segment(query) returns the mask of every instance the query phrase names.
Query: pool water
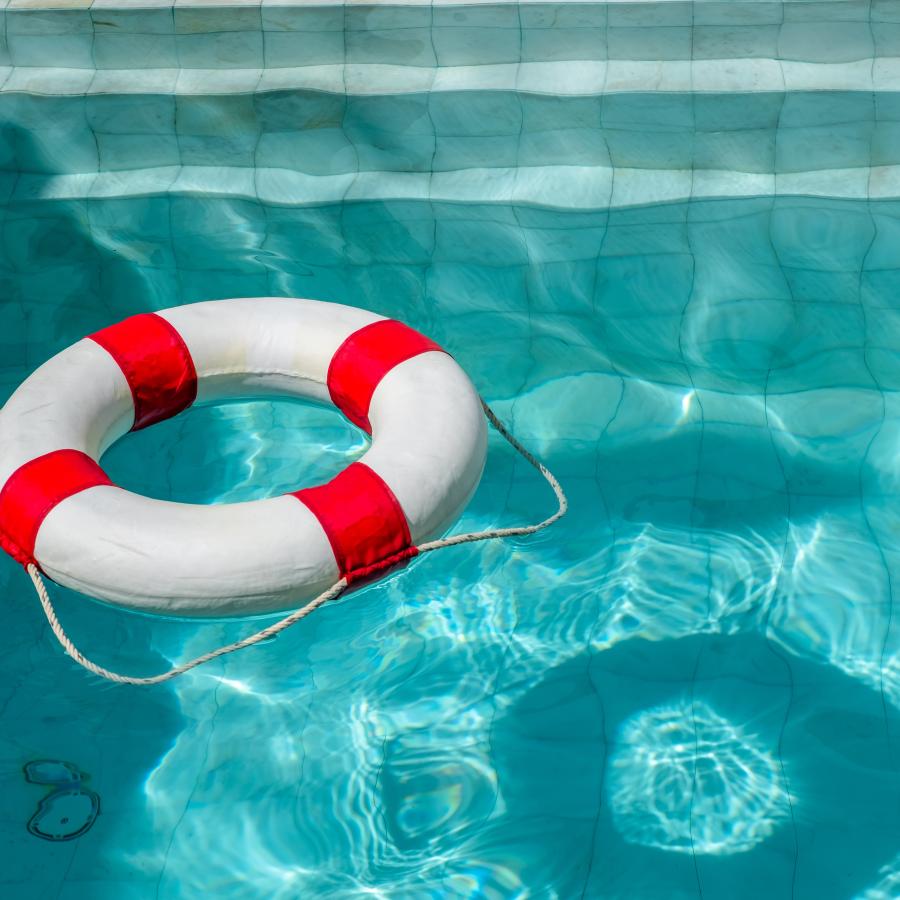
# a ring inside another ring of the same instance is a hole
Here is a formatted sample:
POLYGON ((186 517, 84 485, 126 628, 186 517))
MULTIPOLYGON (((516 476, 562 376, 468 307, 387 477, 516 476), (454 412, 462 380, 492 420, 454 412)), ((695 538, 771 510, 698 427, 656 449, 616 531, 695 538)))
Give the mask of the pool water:
MULTIPOLYGON (((0 887, 11 898, 523 898, 890 898, 900 896, 900 615, 893 610, 900 577, 900 199, 892 194, 891 90, 750 89, 570 92, 484 85, 458 92, 435 85, 359 98, 349 87, 286 88, 229 90, 209 74, 219 93, 141 86, 98 90, 13 58, 16 86, 0 92, 5 127, 0 138, 0 389, 4 398, 41 362, 83 335, 132 313, 217 297, 283 295, 342 301, 399 318, 445 345, 512 431, 560 477, 572 505, 567 518, 534 538, 447 548, 325 608, 276 639, 151 689, 109 686, 73 665, 54 642, 25 575, 10 559, 0 560, 6 619, 0 634, 0 887), (40 841, 25 826, 48 789, 23 777, 29 760, 67 760, 101 801, 91 830, 69 842, 40 841), (704 108, 723 128, 702 130, 704 108)), ((200 407, 116 443, 102 463, 118 484, 151 496, 191 502, 229 502, 278 494, 327 479, 366 449, 364 435, 329 409, 284 400, 200 407)), ((263 620, 196 622, 125 613, 51 585, 63 624, 86 653, 110 668, 146 675, 255 630, 263 620)), ((493 434, 484 479, 458 530, 537 522, 555 507, 546 483, 493 434)), ((385 38, 372 11, 370 60, 415 44, 385 38)), ((539 27, 564 47, 583 26, 549 18, 539 27)), ((56 20, 14 20, 8 35, 40 37, 56 20)), ((856 34, 855 4, 799 4, 833 9, 846 34, 856 34)), ((734 4, 743 17, 781 11, 781 36, 788 4, 734 4)), ((438 47, 452 47, 452 19, 428 29, 438 47)), ((505 25, 477 53, 501 53, 505 25)), ((749 23, 756 41, 773 25, 749 23)))

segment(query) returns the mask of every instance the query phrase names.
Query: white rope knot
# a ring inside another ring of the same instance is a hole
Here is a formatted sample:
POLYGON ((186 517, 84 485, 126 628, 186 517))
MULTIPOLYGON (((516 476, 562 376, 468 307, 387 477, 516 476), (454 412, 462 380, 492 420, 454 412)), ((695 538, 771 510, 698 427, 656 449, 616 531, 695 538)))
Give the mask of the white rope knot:
MULTIPOLYGON (((157 675, 142 677, 128 676, 108 670, 85 657, 68 636, 59 621, 40 571, 34 563, 29 563, 26 567, 48 622, 57 640, 71 658, 90 672, 116 683, 138 685, 151 685, 168 681, 209 661, 268 640, 305 618, 321 606, 340 596, 348 586, 347 577, 342 577, 332 586, 305 605, 269 626, 247 637, 203 654, 157 675)), ((555 513, 537 524, 465 533, 424 543, 416 548, 420 554, 460 544, 517 536, 526 536, 545 529, 561 518, 567 512, 568 504, 564 491, 558 481, 549 470, 515 439, 487 404, 481 400, 486 417, 502 437, 545 478, 556 496, 558 507, 555 513)))

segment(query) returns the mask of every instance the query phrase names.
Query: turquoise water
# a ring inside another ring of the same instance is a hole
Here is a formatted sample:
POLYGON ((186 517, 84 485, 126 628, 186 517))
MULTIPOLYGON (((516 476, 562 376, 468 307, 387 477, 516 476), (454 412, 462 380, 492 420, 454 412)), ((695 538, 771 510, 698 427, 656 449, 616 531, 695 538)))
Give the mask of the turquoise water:
MULTIPOLYGON (((3 752, 8 874, 35 880, 21 897, 377 896, 810 897, 889 896, 898 846, 898 634, 891 586, 897 575, 898 311, 891 292, 900 279, 886 264, 900 205, 792 198, 663 205, 591 214, 511 207, 360 203, 303 211, 184 196, 84 202, 8 202, 4 209, 5 359, 9 388, 51 352, 124 314, 208 297, 269 292, 338 299, 401 317, 445 343, 517 433, 563 478, 572 511, 557 527, 531 540, 449 549, 334 605, 268 644, 153 690, 109 687, 72 666, 53 644, 22 572, 5 559, 3 752), (104 805, 94 828, 75 843, 38 843, 23 828, 38 795, 15 770, 37 757, 66 758, 87 772, 104 805), (258 239, 260 222, 296 240, 296 256, 258 239), (181 223, 178 241, 162 237, 172 221, 181 223)), ((113 478, 149 495, 205 503, 265 496, 327 477, 363 450, 361 434, 331 411, 284 401, 206 407, 122 440, 103 460, 113 478)), ((55 587, 61 614, 77 641, 106 664, 144 673, 248 631, 251 624, 166 622, 106 608, 55 587)), ((459 528, 537 520, 553 506, 544 484, 495 438, 482 485, 459 528)))
MULTIPOLYGON (((74 666, 54 643, 23 571, 0 558, 6 622, 0 637, 0 893, 16 900, 545 898, 886 900, 900 896, 900 616, 893 610, 900 577, 900 210, 896 129, 898 88, 870 56, 898 53, 898 4, 694 3, 464 8, 267 11, 259 39, 246 9, 204 25, 197 11, 82 12, 3 19, 17 86, 0 89, 0 400, 42 361, 87 333, 133 313, 218 297, 278 295, 338 300, 402 319, 447 346, 511 430, 562 479, 572 510, 553 529, 526 540, 461 546, 434 554, 320 611, 277 639, 150 690, 110 686, 74 666), (28 761, 67 760, 101 799, 97 822, 76 841, 50 843, 25 828, 47 789, 24 778, 28 761), (318 68, 353 61, 337 87, 318 68), (698 62, 684 91, 675 80, 681 60, 698 62)), ((158 498, 224 503, 280 493, 327 479, 364 451, 365 437, 332 410, 282 400, 203 407, 121 440, 102 461, 119 484, 158 498)), ((251 632, 261 621, 188 622, 125 613, 51 585, 63 623, 83 650, 105 666, 144 675, 251 632)), ((493 434, 484 479, 458 530, 538 521, 554 509, 543 480, 493 434)))

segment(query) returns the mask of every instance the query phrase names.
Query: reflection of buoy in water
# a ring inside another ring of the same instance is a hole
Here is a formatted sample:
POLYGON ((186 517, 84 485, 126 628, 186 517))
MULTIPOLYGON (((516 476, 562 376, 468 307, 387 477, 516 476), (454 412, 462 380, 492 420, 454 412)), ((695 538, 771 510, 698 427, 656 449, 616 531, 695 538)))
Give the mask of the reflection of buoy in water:
POLYGON ((53 841, 69 840, 84 834, 93 824, 100 810, 100 798, 96 793, 84 787, 83 782, 87 776, 70 763, 51 760, 36 760, 26 764, 24 768, 25 779, 30 783, 52 785, 55 789, 41 800, 37 809, 27 824, 28 832, 40 838, 53 841))

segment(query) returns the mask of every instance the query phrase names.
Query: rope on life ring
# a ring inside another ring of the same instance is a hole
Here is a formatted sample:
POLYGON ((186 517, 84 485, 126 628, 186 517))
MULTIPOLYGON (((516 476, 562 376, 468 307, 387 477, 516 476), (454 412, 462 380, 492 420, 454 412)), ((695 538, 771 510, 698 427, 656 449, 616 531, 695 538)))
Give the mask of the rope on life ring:
MULTIPOLYGON (((41 573, 33 562, 26 567, 48 622, 56 638, 67 654, 77 663, 92 673, 116 683, 136 685, 153 685, 173 679, 209 661, 270 639, 308 616, 318 608, 340 596, 348 586, 348 579, 344 576, 304 606, 292 612, 275 623, 245 638, 210 651, 157 675, 141 677, 127 676, 102 667, 85 657, 68 636, 58 618, 41 573)), ((501 538, 530 535, 545 529, 564 516, 568 508, 567 498, 557 478, 512 435, 482 398, 481 403, 488 420, 505 440, 531 465, 538 470, 552 488, 558 503, 558 508, 551 516, 536 524, 465 533, 425 542, 414 549, 421 554, 461 544, 501 538)), ((394 560, 386 559, 372 569, 377 570, 388 568, 394 560)))

